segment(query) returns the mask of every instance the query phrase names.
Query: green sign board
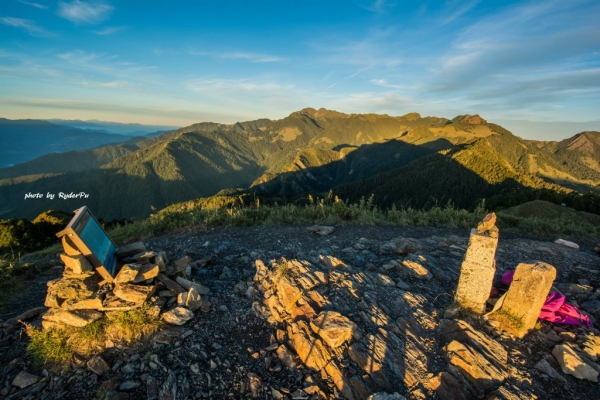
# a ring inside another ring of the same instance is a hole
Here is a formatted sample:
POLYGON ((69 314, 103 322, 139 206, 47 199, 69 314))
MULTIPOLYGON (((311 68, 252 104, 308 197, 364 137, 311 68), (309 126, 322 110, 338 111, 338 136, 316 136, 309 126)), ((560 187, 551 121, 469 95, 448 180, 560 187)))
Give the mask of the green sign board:
POLYGON ((99 223, 89 210, 86 205, 75 211, 75 215, 64 230, 56 234, 60 238, 67 236, 75 245, 81 253, 85 256, 105 280, 112 281, 115 272, 116 264, 116 246, 108 236, 99 223))

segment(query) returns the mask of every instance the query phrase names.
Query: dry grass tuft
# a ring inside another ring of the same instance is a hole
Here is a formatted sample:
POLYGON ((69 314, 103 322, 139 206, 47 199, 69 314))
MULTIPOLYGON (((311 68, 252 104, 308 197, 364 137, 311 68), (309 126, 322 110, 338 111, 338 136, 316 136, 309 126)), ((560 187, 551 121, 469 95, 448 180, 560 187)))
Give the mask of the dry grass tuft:
POLYGON ((90 356, 101 352, 107 340, 117 343, 131 344, 135 342, 142 341, 158 330, 161 323, 159 319, 148 316, 147 307, 137 309, 112 313, 110 317, 105 317, 93 322, 82 328, 51 329, 46 331, 27 325, 27 333, 31 339, 27 350, 38 366, 58 367, 62 363, 69 361, 74 353, 86 356, 90 356))

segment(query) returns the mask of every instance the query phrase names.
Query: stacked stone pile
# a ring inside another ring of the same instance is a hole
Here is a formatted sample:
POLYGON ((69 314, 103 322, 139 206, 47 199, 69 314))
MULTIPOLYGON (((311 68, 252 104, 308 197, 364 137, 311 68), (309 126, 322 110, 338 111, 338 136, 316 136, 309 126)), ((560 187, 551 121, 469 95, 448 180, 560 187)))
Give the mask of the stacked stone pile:
POLYGON ((202 307, 202 296, 210 293, 208 288, 189 280, 193 268, 205 265, 210 259, 199 260, 193 264, 188 256, 170 262, 165 252, 148 251, 142 241, 121 247, 117 252, 118 272, 112 282, 103 280, 90 263, 65 236, 63 242, 64 253, 59 256, 65 265, 63 276, 47 283, 48 291, 44 305, 50 309, 42 316, 42 328, 47 329, 67 326, 82 327, 102 317, 103 313, 118 311, 125 311, 147 305, 149 313, 155 317, 161 316, 167 323, 181 325, 193 318, 195 311, 202 307))

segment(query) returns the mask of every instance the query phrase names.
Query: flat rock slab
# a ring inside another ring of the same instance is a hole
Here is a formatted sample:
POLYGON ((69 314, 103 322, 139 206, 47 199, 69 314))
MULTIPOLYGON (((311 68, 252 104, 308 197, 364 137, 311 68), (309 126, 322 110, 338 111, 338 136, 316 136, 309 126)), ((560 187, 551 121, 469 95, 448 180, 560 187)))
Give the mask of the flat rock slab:
POLYGON ((136 276, 133 280, 133 283, 140 283, 153 278, 157 277, 160 271, 159 265, 153 264, 145 264, 140 267, 138 272, 136 276))
POLYGON ((177 277, 176 282, 186 291, 193 287, 200 295, 206 295, 210 293, 210 289, 207 287, 202 285, 195 282, 193 282, 181 277, 177 277))
POLYGON ((501 369, 496 366, 486 357, 473 348, 458 341, 454 340, 446 346, 446 353, 450 363, 455 366, 466 379, 475 387, 481 390, 489 390, 503 382, 507 375, 506 370, 501 369))
POLYGON ((42 318, 46 321, 77 327, 83 327, 96 320, 102 317, 103 314, 97 311, 91 310, 75 310, 71 311, 56 309, 50 309, 42 318))
POLYGON ((167 323, 177 325, 183 325, 190 320, 194 318, 194 313, 190 310, 186 308, 182 307, 177 307, 172 310, 164 313, 162 317, 167 323))
POLYGON ((128 283, 134 280, 138 274, 140 268, 140 264, 124 264, 118 273, 115 277, 113 282, 116 284, 128 283))
POLYGON ((64 253, 60 255, 61 260, 65 263, 65 270, 69 270, 70 272, 75 274, 79 274, 93 270, 93 266, 91 264, 87 259, 87 258, 82 255, 74 255, 70 256, 64 253))
POLYGON ((338 312, 332 311, 324 311, 311 321, 310 325, 313 331, 318 334, 325 343, 334 349, 352 338, 353 334, 357 327, 355 323, 351 321, 346 317, 338 312))
POLYGON ((571 375, 579 379, 592 381, 593 382, 598 382, 598 372, 584 361, 577 353, 570 344, 561 344, 554 347, 552 353, 560 365, 563 373, 571 375))
POLYGON ((22 389, 32 385, 39 381, 40 378, 37 376, 29 373, 25 371, 21 371, 16 375, 11 384, 22 389))
POLYGON ((119 298, 128 302, 132 302, 136 304, 140 304, 146 301, 150 295, 154 292, 154 286, 144 286, 129 284, 118 284, 112 292, 119 298))

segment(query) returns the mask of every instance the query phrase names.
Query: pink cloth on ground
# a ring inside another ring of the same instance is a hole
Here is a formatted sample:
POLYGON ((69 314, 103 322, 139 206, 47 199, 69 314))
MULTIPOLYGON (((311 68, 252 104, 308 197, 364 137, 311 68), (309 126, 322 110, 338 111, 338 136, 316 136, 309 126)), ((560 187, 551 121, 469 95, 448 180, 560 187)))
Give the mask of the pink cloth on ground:
MULTIPOLYGON (((565 302, 565 297, 562 293, 555 291, 551 291, 547 297, 540 313, 539 318, 553 323, 571 325, 584 325, 588 327, 592 326, 588 316, 583 314, 574 306, 565 302)), ((508 270, 502 276, 502 281, 505 285, 509 286, 512 282, 515 271, 513 270, 508 270)))

